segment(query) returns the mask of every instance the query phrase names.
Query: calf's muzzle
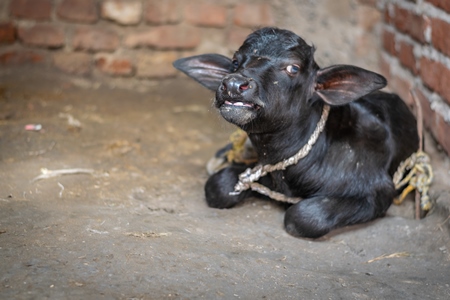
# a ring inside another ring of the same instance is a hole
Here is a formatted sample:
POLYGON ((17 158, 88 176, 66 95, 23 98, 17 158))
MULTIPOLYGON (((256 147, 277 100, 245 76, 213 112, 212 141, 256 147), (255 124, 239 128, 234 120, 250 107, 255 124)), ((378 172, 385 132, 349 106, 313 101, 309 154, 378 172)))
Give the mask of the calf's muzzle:
POLYGON ((239 74, 232 74, 228 76, 227 76, 223 79, 219 88, 219 89, 222 93, 226 93, 229 95, 242 95, 248 91, 248 90, 253 88, 251 84, 251 79, 249 79, 239 74))

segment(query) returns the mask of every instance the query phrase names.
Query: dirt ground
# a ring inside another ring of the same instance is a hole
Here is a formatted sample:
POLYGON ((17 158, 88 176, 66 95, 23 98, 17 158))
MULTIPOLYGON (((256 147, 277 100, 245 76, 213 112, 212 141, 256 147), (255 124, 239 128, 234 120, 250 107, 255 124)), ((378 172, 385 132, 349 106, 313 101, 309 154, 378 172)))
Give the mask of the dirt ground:
POLYGON ((230 210, 217 210, 206 207, 202 187, 207 177, 204 165, 210 156, 225 143, 231 130, 211 107, 212 94, 190 81, 183 78, 148 84, 144 90, 125 89, 68 78, 60 74, 41 70, 0 70, 0 299, 450 299, 450 246, 448 205, 450 198, 449 159, 437 150, 429 138, 427 145, 438 177, 430 195, 439 204, 424 220, 413 220, 413 205, 411 199, 398 207, 392 207, 386 217, 367 224, 338 230, 317 241, 294 238, 285 233, 282 224, 284 208, 276 203, 254 199, 230 210), (81 169, 82 173, 45 178, 46 170, 81 169), (39 131, 24 130, 26 124, 42 124, 39 131))

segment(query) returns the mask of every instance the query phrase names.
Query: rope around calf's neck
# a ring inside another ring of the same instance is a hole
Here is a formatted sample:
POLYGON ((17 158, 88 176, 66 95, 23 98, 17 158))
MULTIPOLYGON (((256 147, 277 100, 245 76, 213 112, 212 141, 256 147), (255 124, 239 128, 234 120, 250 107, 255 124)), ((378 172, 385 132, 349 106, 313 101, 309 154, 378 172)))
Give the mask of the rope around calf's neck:
POLYGON ((231 195, 237 195, 246 190, 250 189, 259 193, 267 196, 275 200, 295 204, 302 200, 301 198, 289 197, 283 194, 273 191, 266 187, 256 182, 257 180, 271 172, 280 170, 284 170, 289 166, 297 164, 299 160, 300 160, 307 156, 318 139, 321 133, 324 129, 329 114, 330 106, 325 104, 323 108, 321 117, 314 131, 307 142, 295 155, 273 165, 269 164, 265 165, 256 165, 253 169, 249 168, 239 175, 239 180, 235 186, 234 191, 229 193, 231 195))

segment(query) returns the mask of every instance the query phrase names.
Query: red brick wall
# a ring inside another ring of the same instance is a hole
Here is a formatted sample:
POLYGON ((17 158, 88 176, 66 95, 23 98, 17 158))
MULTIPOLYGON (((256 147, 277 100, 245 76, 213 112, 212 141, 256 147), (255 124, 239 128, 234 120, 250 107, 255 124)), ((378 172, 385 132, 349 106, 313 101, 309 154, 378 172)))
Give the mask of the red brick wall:
POLYGON ((146 80, 170 77, 178 74, 171 64, 177 58, 197 53, 216 52, 229 56, 253 29, 261 26, 274 25, 290 29, 298 33, 309 43, 317 46, 316 58, 322 66, 339 63, 350 63, 374 70, 381 69, 390 82, 390 88, 410 102, 408 91, 414 84, 420 89, 425 113, 425 124, 446 151, 450 153, 450 137, 449 131, 450 111, 450 0, 326 0, 314 2, 307 0, 246 0, 117 0, 0 0, 0 67, 27 64, 50 66, 71 74, 115 82, 133 80, 139 84, 146 80))
POLYGON ((171 66, 171 60, 194 53, 217 52, 227 55, 231 55, 253 29, 271 24, 292 30, 300 35, 309 43, 317 46, 316 58, 322 66, 339 63, 352 63, 371 69, 377 69, 378 41, 376 37, 376 24, 380 18, 380 13, 375 6, 376 0, 323 0, 316 2, 308 0, 247 0, 243 3, 239 0, 11 0, 0 0, 0 65, 36 64, 55 67, 72 74, 89 78, 104 79, 110 82, 131 82, 138 83, 144 80, 175 76, 176 72, 171 66))
POLYGON ((450 0, 384 0, 381 6, 384 15, 381 35, 382 43, 382 49, 380 63, 380 68, 389 81, 389 86, 399 94, 414 110, 414 106, 409 95, 409 90, 414 87, 418 88, 424 114, 424 121, 425 125, 447 153, 450 154, 450 0))
POLYGON ((0 0, 0 65, 35 64, 51 65, 71 74, 99 77, 131 77, 143 79, 175 76, 176 71, 170 63, 178 57, 196 52, 208 51, 208 47, 225 54, 228 50, 236 47, 251 30, 256 27, 275 24, 272 7, 265 1, 253 1, 249 4, 239 4, 240 1, 226 0, 220 1, 186 0, 0 0))

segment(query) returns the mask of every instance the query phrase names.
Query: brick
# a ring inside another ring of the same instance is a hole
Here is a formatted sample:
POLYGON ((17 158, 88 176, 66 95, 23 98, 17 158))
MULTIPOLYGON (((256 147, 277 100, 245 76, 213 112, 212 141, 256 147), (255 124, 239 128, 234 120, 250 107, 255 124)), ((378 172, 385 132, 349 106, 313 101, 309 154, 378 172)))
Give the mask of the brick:
POLYGON ((441 95, 448 104, 450 104, 450 71, 448 68, 444 68, 444 70, 440 77, 440 91, 439 91, 441 95))
POLYGON ((375 8, 368 6, 358 6, 356 10, 357 22, 359 27, 368 32, 372 31, 381 18, 381 13, 375 8))
POLYGON ((417 41, 422 43, 426 43, 425 34, 426 29, 429 25, 427 21, 423 15, 418 15, 406 9, 395 6, 395 13, 394 24, 398 29, 404 33, 408 34, 417 41))
POLYGON ((146 31, 132 34, 127 37, 124 42, 125 46, 133 48, 142 46, 146 46, 158 49, 191 49, 197 47, 200 43, 200 30, 197 28, 185 26, 167 25, 159 26, 146 31))
POLYGON ((37 24, 31 27, 23 27, 19 28, 18 33, 19 38, 24 44, 32 46, 52 48, 59 48, 64 46, 65 41, 64 34, 61 27, 45 24, 37 24))
POLYGON ((425 85, 429 88, 435 91, 439 88, 438 83, 438 78, 437 78, 442 70, 441 66, 437 62, 429 60, 428 58, 422 57, 420 60, 420 75, 425 85))
POLYGON ((233 28, 233 29, 229 31, 229 33, 227 37, 228 42, 227 44, 229 48, 230 49, 234 51, 238 49, 243 43, 247 37, 248 35, 252 33, 252 29, 243 29, 233 28))
POLYGON ((164 78, 176 76, 177 72, 174 67, 173 69, 172 63, 178 58, 177 52, 173 51, 163 51, 165 52, 143 53, 138 55, 138 59, 139 63, 137 66, 137 76, 143 78, 164 78))
POLYGON ((110 0, 102 2, 101 14, 103 18, 108 19, 123 25, 134 25, 139 23, 141 19, 142 9, 142 1, 136 1, 126 0, 128 1, 120 0, 110 0))
POLYGON ((163 1, 159 0, 150 0, 147 5, 144 11, 144 17, 146 21, 150 24, 154 24, 158 25, 163 24, 173 24, 181 22, 181 12, 180 14, 181 6, 180 8, 181 1, 173 0, 167 0, 163 1))
POLYGON ((425 85, 429 88, 437 92, 439 89, 439 78, 441 73, 443 72, 444 66, 439 63, 435 61, 430 60, 426 57, 422 57, 420 60, 420 75, 425 85))
POLYGON ((450 124, 449 124, 441 117, 439 117, 437 121, 437 138, 440 144, 447 154, 450 155, 450 133, 449 135, 450 129, 450 124))
POLYGON ((117 76, 131 76, 134 72, 134 68, 132 63, 129 59, 125 58, 118 58, 118 57, 102 55, 96 59, 96 67, 102 72, 110 75, 117 76))
POLYGON ((6 22, 8 23, 0 23, 0 45, 3 44, 11 44, 15 42, 16 40, 16 29, 14 25, 10 22, 6 22))
POLYGON ((95 0, 63 0, 60 4, 57 9, 57 14, 61 19, 71 21, 83 23, 95 23, 99 18, 95 0))
POLYGON ((411 19, 411 12, 405 9, 395 6, 394 15, 395 16, 391 16, 393 23, 399 30, 403 32, 407 32, 408 28, 411 24, 409 23, 411 19))
POLYGON ((53 61, 54 65, 59 69, 67 73, 79 75, 86 75, 91 72, 92 60, 91 55, 84 53, 75 53, 59 52, 54 54, 53 61))
POLYGON ((450 1, 446 0, 428 0, 426 1, 432 4, 437 7, 442 9, 449 13, 450 13, 450 1))
POLYGON ((396 56, 395 41, 395 37, 394 33, 390 32, 391 31, 384 30, 382 38, 383 39, 382 42, 383 48, 390 54, 394 56, 396 56))
POLYGON ((275 22, 272 10, 269 4, 238 4, 234 10, 234 24, 239 26, 252 28, 259 26, 274 26, 275 22))
POLYGON ((450 57, 450 24, 443 20, 433 18, 431 19, 432 33, 432 43, 435 47, 435 48, 450 57))
POLYGON ((94 28, 78 28, 75 33, 72 42, 73 47, 77 50, 85 50, 94 52, 103 51, 107 51, 111 52, 117 49, 119 45, 119 38, 117 34, 113 32, 104 29, 94 28))
POLYGON ((398 55, 400 63, 405 67, 409 69, 413 74, 417 74, 418 70, 416 64, 416 58, 413 51, 413 45, 407 42, 403 41, 402 41, 400 42, 399 43, 399 50, 397 55, 398 55))
POLYGON ((49 20, 51 16, 51 11, 52 9, 51 4, 51 0, 12 0, 10 6, 11 15, 15 17, 27 19, 38 20, 49 20))
POLYGON ((439 62, 428 59, 429 58, 422 57, 420 61, 420 75, 425 85, 439 94, 444 98, 446 102, 450 104, 450 70, 445 67, 444 65, 439 62))
POLYGON ((227 20, 227 8, 223 6, 214 4, 208 4, 190 3, 187 7, 185 11, 185 17, 188 22, 192 24, 201 26, 218 27, 225 27, 227 20))
POLYGON ((11 65, 30 64, 41 63, 45 61, 45 57, 41 54, 31 51, 7 51, 9 52, 1 53, 0 56, 0 64, 5 65, 11 65))

